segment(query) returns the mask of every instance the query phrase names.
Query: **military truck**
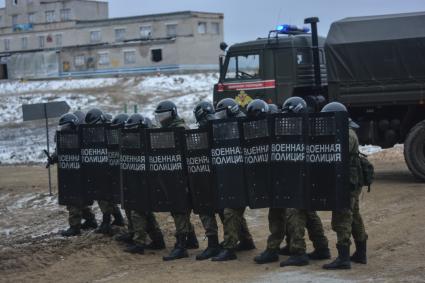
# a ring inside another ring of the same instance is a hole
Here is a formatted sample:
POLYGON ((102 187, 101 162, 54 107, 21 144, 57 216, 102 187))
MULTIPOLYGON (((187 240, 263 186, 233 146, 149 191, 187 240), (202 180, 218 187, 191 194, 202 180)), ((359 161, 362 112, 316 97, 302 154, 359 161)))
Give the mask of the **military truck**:
POLYGON ((279 26, 276 30, 270 32, 268 37, 234 45, 227 49, 226 45, 222 44, 221 48, 227 51, 225 57, 220 58, 220 80, 214 87, 214 103, 225 97, 235 98, 241 106, 245 106, 253 99, 259 98, 281 106, 284 100, 292 96, 303 96, 311 109, 318 110, 328 101, 340 101, 348 107, 352 119, 360 124, 359 139, 362 144, 372 144, 387 148, 391 147, 398 143, 404 143, 404 154, 407 165, 415 177, 425 181, 425 12, 347 18, 333 23, 326 39, 318 36, 317 31, 318 18, 307 18, 304 22, 311 25, 311 34, 305 29, 301 29, 288 25, 279 26))

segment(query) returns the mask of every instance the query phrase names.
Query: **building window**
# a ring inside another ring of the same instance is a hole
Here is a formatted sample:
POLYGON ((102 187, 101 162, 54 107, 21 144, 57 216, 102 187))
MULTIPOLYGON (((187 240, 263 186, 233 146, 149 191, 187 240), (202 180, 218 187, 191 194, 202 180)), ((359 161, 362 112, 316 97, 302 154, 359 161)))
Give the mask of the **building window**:
POLYGON ((101 40, 101 32, 99 31, 91 31, 90 34, 90 40, 92 43, 96 42, 100 42, 101 40))
POLYGON ((136 63, 136 52, 134 51, 125 51, 124 54, 124 63, 127 64, 132 64, 136 63))
POLYGON ((17 24, 18 22, 18 15, 13 15, 12 18, 12 24, 13 26, 17 24))
POLYGON ((45 14, 45 18, 46 22, 54 22, 55 18, 55 15, 54 10, 48 10, 50 11, 46 11, 45 14))
POLYGON ((79 56, 75 56, 74 59, 74 64, 76 67, 80 67, 85 65, 85 56, 83 55, 77 55, 79 56))
POLYGON ((152 33, 152 27, 150 26, 144 26, 140 27, 140 34, 142 38, 150 38, 152 33))
POLYGON ((10 40, 8 39, 4 39, 4 50, 6 51, 10 50, 10 40))
POLYGON ((71 9, 61 9, 60 12, 61 21, 66 21, 70 20, 71 16, 71 9))
POLYGON ((98 64, 101 65, 109 65, 110 63, 109 57, 109 53, 105 52, 106 53, 99 53, 98 56, 98 64))
POLYGON ((220 34, 220 24, 215 22, 214 22, 212 23, 211 24, 211 33, 214 34, 220 34))
POLYGON ((28 23, 34 23, 35 21, 35 13, 29 13, 28 16, 28 23))
POLYGON ((16 5, 14 6, 18 5, 18 0, 13 0, 13 5, 16 5))
POLYGON ((62 34, 56 34, 55 37, 55 43, 57 47, 63 46, 62 45, 62 34))
POLYGON ((27 37, 23 37, 22 39, 21 37, 21 45, 22 49, 27 49, 28 47, 28 39, 27 37))
POLYGON ((154 62, 158 62, 162 61, 162 49, 152 49, 151 52, 151 60, 154 62))
POLYGON ((167 25, 166 26, 167 36, 169 37, 173 37, 177 36, 177 24, 169 24, 167 25))
POLYGON ((39 48, 42 49, 45 47, 45 37, 43 36, 39 36, 38 38, 39 48))
POLYGON ((118 29, 115 29, 115 37, 116 41, 124 41, 126 36, 126 29, 122 28, 118 29))
POLYGON ((200 22, 198 23, 198 27, 197 29, 199 34, 206 34, 207 32, 207 23, 205 22, 200 22))

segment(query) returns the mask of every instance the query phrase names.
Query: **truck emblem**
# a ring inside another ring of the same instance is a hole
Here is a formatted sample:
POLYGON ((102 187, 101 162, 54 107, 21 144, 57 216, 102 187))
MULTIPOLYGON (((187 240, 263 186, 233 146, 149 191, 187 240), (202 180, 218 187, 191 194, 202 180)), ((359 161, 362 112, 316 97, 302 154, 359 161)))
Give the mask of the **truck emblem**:
POLYGON ((235 101, 242 107, 244 107, 248 105, 253 99, 243 90, 241 90, 239 94, 235 97, 235 101))

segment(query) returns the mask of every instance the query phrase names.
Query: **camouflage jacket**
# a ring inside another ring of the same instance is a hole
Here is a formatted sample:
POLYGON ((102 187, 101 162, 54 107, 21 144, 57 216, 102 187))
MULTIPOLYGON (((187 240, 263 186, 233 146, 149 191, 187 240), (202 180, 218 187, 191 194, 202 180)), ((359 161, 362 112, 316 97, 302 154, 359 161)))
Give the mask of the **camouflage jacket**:
POLYGON ((349 131, 349 179, 350 183, 353 187, 353 189, 357 189, 361 184, 361 166, 359 156, 359 143, 357 135, 354 130, 350 128, 349 131))
POLYGON ((181 117, 177 117, 175 118, 166 124, 161 127, 166 128, 176 128, 181 127, 187 129, 188 129, 188 127, 185 122, 184 119, 180 118, 181 117))

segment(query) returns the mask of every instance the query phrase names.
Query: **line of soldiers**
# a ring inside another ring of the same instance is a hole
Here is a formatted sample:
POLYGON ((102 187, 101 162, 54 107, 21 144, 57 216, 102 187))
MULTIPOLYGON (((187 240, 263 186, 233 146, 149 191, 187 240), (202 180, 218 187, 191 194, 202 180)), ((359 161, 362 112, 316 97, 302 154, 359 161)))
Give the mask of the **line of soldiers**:
MULTIPOLYGON (((319 260, 330 259, 331 255, 320 217, 316 212, 303 209, 269 208, 268 217, 270 234, 268 238, 266 250, 254 258, 255 263, 261 264, 279 261, 279 255, 289 255, 287 259, 281 262, 279 266, 301 266, 308 265, 310 260, 319 260), (307 229, 309 237, 313 243, 314 251, 306 254, 305 229, 307 229), (280 249, 280 245, 286 238, 286 245, 280 249)), ((322 267, 326 269, 351 269, 351 262, 367 264, 366 247, 367 236, 359 209, 359 197, 362 186, 359 176, 361 168, 358 149, 358 140, 354 129, 359 127, 350 118, 349 143, 349 173, 350 207, 341 211, 332 211, 332 229, 337 233, 337 243, 338 257, 332 262, 322 267), (350 257, 351 234, 354 238, 356 249, 354 254, 350 257)), ((237 259, 236 252, 256 249, 244 215, 245 207, 235 209, 227 208, 217 213, 223 225, 224 241, 219 244, 216 215, 199 215, 208 241, 208 247, 196 256, 197 260, 227 261, 237 259)), ((144 254, 145 249, 161 250, 166 247, 161 229, 153 213, 125 210, 128 221, 128 232, 115 238, 127 244, 126 252, 140 254, 144 254), (147 241, 148 234, 151 240, 148 245, 147 241)), ((83 122, 90 124, 110 122, 112 126, 123 126, 127 128, 150 128, 155 127, 149 119, 139 114, 119 114, 113 120, 98 109, 92 109, 85 115, 80 111, 62 116, 59 122, 60 130, 76 130, 79 124, 83 122)), ((167 261, 189 257, 187 249, 197 249, 199 246, 193 225, 190 220, 191 210, 184 213, 171 213, 174 220, 176 243, 169 255, 162 258, 167 261)), ((245 116, 234 99, 226 98, 217 103, 216 110, 210 102, 200 102, 195 106, 194 115, 200 128, 207 126, 209 120, 226 119, 245 116)), ((307 103, 300 97, 291 97, 285 101, 281 110, 274 104, 268 104, 261 100, 253 100, 247 107, 247 116, 252 117, 261 117, 281 111, 287 113, 298 113, 308 111, 307 103)), ((62 236, 72 236, 80 234, 81 229, 97 228, 96 218, 88 205, 68 206, 70 228, 62 232, 62 236)), ((155 119, 161 128, 187 127, 183 119, 179 117, 176 105, 170 101, 162 101, 155 110, 155 119)), ((104 234, 111 234, 111 225, 124 226, 124 221, 117 204, 105 201, 97 201, 103 215, 101 226, 95 231, 104 234), (111 215, 115 220, 111 223, 111 215)), ((321 111, 326 112, 348 111, 345 106, 337 102, 333 102, 326 105, 321 111)), ((50 165, 57 162, 57 157, 53 156, 49 161, 50 165)))

